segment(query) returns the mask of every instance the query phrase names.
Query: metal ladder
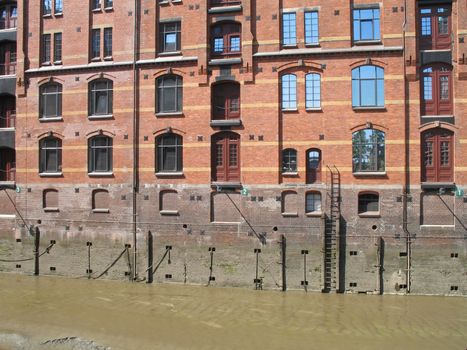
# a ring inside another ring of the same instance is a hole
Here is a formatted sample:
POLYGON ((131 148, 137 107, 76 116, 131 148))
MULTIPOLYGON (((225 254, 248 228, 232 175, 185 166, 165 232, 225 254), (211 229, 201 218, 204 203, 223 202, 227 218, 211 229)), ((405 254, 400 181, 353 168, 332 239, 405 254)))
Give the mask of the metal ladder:
POLYGON ((325 222, 324 247, 324 285, 323 292, 329 292, 336 291, 337 287, 338 272, 338 259, 337 255, 338 245, 338 240, 340 217, 340 204, 341 200, 340 185, 340 173, 336 166, 327 166, 330 177, 330 186, 328 189, 327 197, 329 200, 329 215, 326 215, 325 222))

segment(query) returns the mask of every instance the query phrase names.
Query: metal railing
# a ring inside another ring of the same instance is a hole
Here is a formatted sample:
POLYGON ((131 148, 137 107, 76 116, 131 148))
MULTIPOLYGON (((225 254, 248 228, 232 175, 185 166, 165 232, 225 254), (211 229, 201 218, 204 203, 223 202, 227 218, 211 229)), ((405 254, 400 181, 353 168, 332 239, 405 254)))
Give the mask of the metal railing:
POLYGON ((7 29, 17 28, 17 18, 7 18, 3 19, 0 19, 0 30, 7 29))
POLYGON ((17 168, 12 168, 8 170, 0 169, 0 181, 15 181, 16 169, 17 168))
POLYGON ((5 64, 0 64, 0 75, 15 75, 16 73, 16 63, 9 63, 5 64))
POLYGON ((15 112, 8 114, 4 115, 0 115, 0 128, 14 128, 15 126, 16 117, 16 113, 15 112))

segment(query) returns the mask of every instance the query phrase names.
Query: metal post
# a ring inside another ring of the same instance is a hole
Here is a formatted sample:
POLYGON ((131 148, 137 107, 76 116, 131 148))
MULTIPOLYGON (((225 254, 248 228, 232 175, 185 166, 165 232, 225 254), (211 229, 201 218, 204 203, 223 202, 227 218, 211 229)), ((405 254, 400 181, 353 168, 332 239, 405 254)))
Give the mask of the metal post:
POLYGON ((255 290, 261 290, 262 288, 262 281, 259 277, 259 254, 261 253, 261 249, 254 249, 254 251, 256 255, 256 260, 255 277, 254 281, 255 285, 255 290))
POLYGON ((87 272, 88 276, 88 279, 91 279, 92 270, 91 269, 91 250, 92 242, 87 242, 88 252, 88 268, 87 272))
POLYGON ((282 264, 281 262, 282 268, 282 291, 286 291, 287 287, 286 283, 286 239, 284 235, 281 235, 281 252, 282 264))
POLYGON ((308 253, 308 250, 302 250, 301 253, 303 255, 304 263, 304 269, 303 274, 304 272, 304 278, 302 282, 301 282, 304 288, 305 292, 307 292, 308 281, 307 280, 307 262, 306 258, 308 253))
POLYGON ((147 283, 153 283, 153 236, 151 232, 152 231, 148 231, 148 253, 147 251, 148 257, 148 269, 147 274, 148 272, 147 279, 147 283))
POLYGON ((40 231, 38 227, 36 227, 35 230, 35 240, 34 259, 35 262, 34 267, 34 275, 37 276, 39 275, 39 258, 40 238, 40 231))

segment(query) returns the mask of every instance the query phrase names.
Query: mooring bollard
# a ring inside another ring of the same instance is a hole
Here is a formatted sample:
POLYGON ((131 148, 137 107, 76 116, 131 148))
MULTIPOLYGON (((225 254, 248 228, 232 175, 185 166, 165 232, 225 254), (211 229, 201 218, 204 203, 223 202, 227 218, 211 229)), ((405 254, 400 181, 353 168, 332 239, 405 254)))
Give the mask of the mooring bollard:
POLYGON ((40 238, 40 231, 38 227, 36 227, 35 230, 35 242, 34 259, 35 263, 34 270, 34 275, 37 276, 39 275, 39 258, 40 238))
POLYGON ((148 253, 147 251, 148 258, 147 283, 153 283, 153 267, 152 269, 153 263, 153 236, 151 232, 152 231, 148 231, 148 247, 147 245, 148 253))

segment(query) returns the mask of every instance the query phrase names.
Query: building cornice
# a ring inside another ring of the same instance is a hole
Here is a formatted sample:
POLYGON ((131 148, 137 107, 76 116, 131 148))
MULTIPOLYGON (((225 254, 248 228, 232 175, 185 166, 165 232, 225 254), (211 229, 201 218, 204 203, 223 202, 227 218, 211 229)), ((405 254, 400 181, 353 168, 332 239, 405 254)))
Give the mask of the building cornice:
POLYGON ((270 57, 293 56, 320 55, 345 54, 353 54, 375 52, 403 52, 403 46, 388 47, 379 45, 377 46, 359 46, 349 48, 329 49, 316 48, 296 49, 286 49, 278 51, 272 52, 263 52, 257 53, 253 55, 255 58, 270 57))

